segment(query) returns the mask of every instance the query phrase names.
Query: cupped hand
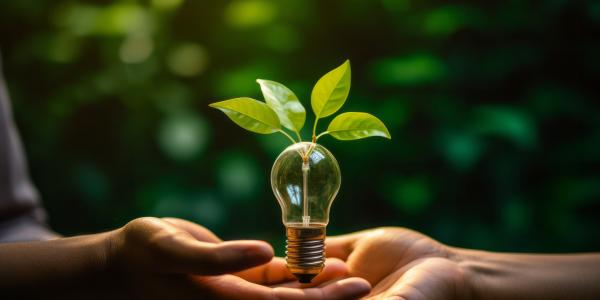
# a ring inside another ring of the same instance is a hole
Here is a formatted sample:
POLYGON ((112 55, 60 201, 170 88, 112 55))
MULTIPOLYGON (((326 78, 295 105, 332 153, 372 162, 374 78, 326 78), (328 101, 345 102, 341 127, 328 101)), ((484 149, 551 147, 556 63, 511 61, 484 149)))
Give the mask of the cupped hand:
POLYGON ((261 241, 232 241, 224 242, 207 229, 195 223, 173 218, 141 218, 132 221, 122 228, 114 232, 108 240, 106 261, 108 269, 115 272, 134 297, 142 299, 308 299, 354 299, 366 295, 370 289, 369 283, 359 278, 345 278, 348 270, 345 263, 336 259, 328 259, 326 266, 322 273, 316 277, 312 285, 300 285, 287 269, 283 260, 279 258, 273 258, 273 251, 270 245, 261 241))
POLYGON ((335 257, 346 261, 350 276, 356 276, 364 278, 370 282, 373 288, 367 299, 423 300, 452 299, 470 299, 470 293, 465 274, 461 269, 453 249, 417 232, 402 228, 380 228, 326 239, 326 249, 328 257, 335 257))

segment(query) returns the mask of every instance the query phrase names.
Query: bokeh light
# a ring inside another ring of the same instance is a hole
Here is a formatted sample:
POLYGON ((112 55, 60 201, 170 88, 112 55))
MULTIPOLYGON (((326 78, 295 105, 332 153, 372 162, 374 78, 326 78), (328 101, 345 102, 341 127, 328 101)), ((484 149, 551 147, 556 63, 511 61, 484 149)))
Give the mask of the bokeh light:
MULTIPOLYGON (((307 109, 307 127, 313 122, 310 104, 311 87, 323 74, 348 58, 352 63, 352 88, 343 112, 365 111, 379 116, 391 131, 393 140, 373 139, 343 143, 328 136, 319 141, 337 157, 342 171, 342 188, 332 207, 328 232, 335 234, 377 226, 408 226, 456 246, 515 251, 597 251, 600 247, 600 162, 600 113, 598 83, 600 76, 600 5, 598 1, 486 1, 380 0, 376 1, 260 0, 202 1, 183 0, 109 1, 81 0, 31 1, 5 1, 0 12, 0 32, 4 71, 34 181, 49 212, 51 226, 66 235, 111 229, 141 215, 178 216, 202 223, 225 238, 267 238, 281 255, 284 242, 279 208, 267 181, 272 163, 289 142, 283 136, 249 134, 206 105, 214 101, 243 96, 263 99, 256 78, 276 80, 291 88, 307 109)), ((331 118, 319 121, 319 130, 324 130, 331 118)), ((302 130, 306 140, 312 128, 302 130)))

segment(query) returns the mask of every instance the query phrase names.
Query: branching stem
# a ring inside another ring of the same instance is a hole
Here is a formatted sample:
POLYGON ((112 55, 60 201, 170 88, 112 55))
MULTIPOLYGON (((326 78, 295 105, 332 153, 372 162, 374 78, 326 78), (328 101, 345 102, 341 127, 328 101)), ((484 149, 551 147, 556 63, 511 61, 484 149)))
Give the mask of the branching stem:
POLYGON ((314 142, 316 142, 320 137, 324 135, 329 134, 329 131, 325 131, 321 133, 317 136, 316 137, 314 142))
POLYGON ((298 131, 294 131, 298 139, 298 142, 302 142, 302 138, 298 131))
POLYGON ((281 129, 277 132, 279 132, 286 136, 292 143, 293 144, 297 143, 296 142, 290 135, 281 129))
POLYGON ((316 131, 317 125, 319 118, 317 115, 315 118, 315 120, 313 128, 312 138, 313 144, 316 140, 316 131))

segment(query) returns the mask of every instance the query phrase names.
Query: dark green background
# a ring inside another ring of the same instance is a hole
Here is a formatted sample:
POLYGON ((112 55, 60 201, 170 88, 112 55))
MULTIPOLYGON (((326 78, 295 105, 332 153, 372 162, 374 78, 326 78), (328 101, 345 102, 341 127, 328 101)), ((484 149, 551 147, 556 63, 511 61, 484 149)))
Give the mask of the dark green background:
POLYGON ((349 58, 352 63, 352 90, 344 111, 367 111, 384 120, 394 138, 390 141, 377 138, 343 143, 327 136, 320 141, 338 157, 342 171, 342 188, 332 209, 329 233, 334 234, 383 225, 412 227, 451 245, 513 251, 591 251, 600 249, 600 114, 599 103, 600 47, 600 1, 430 1, 402 0, 362 1, 252 0, 220 1, 164 0, 142 1, 49 1, 17 0, 0 4, 0 39, 16 117, 28 152, 32 175, 50 214, 50 225, 63 234, 76 234, 115 228, 140 215, 181 216, 203 224, 225 238, 258 238, 270 240, 280 254, 285 239, 279 211, 268 180, 271 163, 288 142, 281 135, 259 136, 240 129, 219 112, 206 107, 210 102, 237 96, 261 97, 255 78, 273 79, 291 87, 308 109, 311 87, 321 75, 349 58))

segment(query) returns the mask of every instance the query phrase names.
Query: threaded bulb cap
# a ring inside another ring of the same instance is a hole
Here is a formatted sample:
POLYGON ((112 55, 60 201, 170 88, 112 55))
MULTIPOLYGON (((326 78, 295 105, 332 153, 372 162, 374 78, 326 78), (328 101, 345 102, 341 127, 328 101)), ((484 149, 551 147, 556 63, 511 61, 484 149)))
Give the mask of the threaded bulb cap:
POLYGON ((310 226, 306 227, 300 226, 288 226, 286 230, 287 235, 286 256, 286 261, 288 268, 294 276, 298 279, 300 283, 310 283, 314 277, 318 275, 324 267, 325 259, 325 226, 310 226))

